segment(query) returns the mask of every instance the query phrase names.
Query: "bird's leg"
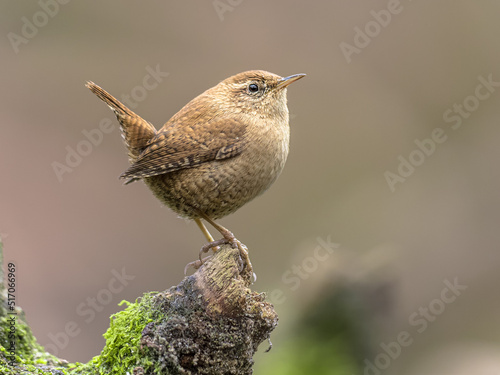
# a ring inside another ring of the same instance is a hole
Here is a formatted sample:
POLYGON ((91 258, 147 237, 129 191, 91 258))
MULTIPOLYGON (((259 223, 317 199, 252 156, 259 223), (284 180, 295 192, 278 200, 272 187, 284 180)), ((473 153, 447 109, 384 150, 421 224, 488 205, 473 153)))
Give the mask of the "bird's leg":
POLYGON ((204 235, 208 241, 209 242, 214 242, 214 239, 206 227, 201 220, 202 219, 196 218, 194 220, 204 235))
POLYGON ((198 218, 194 219, 194 220, 208 241, 209 243, 203 247, 200 251, 200 261, 202 253, 207 253, 211 247, 214 253, 219 249, 218 245, 213 244, 216 242, 202 221, 198 218), (212 246, 208 245, 212 244, 212 246))
MULTIPOLYGON (((226 228, 218 224, 205 214, 200 211, 200 215, 209 223, 222 234, 223 238, 223 243, 229 243, 234 248, 238 248, 240 252, 240 256, 243 261, 244 267, 246 267, 251 279, 255 280, 255 275, 253 272, 253 268, 249 256, 247 247, 243 244, 235 237, 233 233, 226 228)), ((206 245, 205 246, 213 247, 215 245, 220 245, 220 243, 216 244, 213 242, 206 245)))
POLYGON ((185 266, 184 273, 186 276, 188 268, 192 267, 197 270, 205 261, 212 256, 208 256, 202 259, 203 254, 207 253, 211 248, 215 253, 218 249, 218 245, 221 245, 225 243, 225 240, 215 241, 211 234, 203 223, 199 218, 194 219, 194 220, 206 238, 209 242, 208 244, 204 245, 201 249, 199 253, 199 260, 194 261, 189 263, 185 266))

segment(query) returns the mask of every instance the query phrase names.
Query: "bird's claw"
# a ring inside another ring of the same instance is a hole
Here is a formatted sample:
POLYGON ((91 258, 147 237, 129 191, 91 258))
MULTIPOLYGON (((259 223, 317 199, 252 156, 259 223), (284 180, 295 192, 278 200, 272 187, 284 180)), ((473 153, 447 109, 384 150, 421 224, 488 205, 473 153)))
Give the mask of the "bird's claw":
POLYGON ((228 242, 227 241, 225 238, 222 239, 210 242, 206 244, 200 249, 199 256, 200 262, 202 259, 202 255, 207 253, 210 249, 214 249, 214 253, 215 252, 218 250, 218 246, 219 246, 228 242))
POLYGON ((256 276, 254 272, 250 261, 248 252, 248 248, 242 243, 229 231, 221 232, 223 234, 223 238, 215 241, 210 242, 206 244, 200 249, 199 256, 199 260, 192 262, 187 264, 185 268, 185 275, 188 268, 191 267, 198 269, 205 261, 208 257, 202 259, 203 254, 208 253, 212 248, 215 253, 218 249, 218 247, 224 244, 228 244, 232 246, 231 247, 239 250, 239 257, 241 261, 239 269, 240 274, 246 273, 244 274, 250 281, 250 283, 254 283, 256 280, 256 276))

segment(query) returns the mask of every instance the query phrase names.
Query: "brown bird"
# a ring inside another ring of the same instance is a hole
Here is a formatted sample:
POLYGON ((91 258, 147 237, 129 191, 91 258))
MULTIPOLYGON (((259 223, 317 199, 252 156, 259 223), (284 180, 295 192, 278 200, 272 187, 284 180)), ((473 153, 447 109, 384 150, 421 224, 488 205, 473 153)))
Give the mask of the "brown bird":
POLYGON ((209 242, 201 249, 205 252, 223 243, 229 243, 239 248, 248 270, 252 271, 246 247, 228 230, 214 221, 234 212, 248 202, 268 189, 281 173, 289 152, 289 114, 287 106, 286 87, 306 75, 300 74, 283 77, 264 71, 254 70, 241 73, 228 78, 194 98, 170 119, 158 132, 151 123, 143 119, 93 82, 89 82, 85 85, 115 112, 126 144, 131 165, 119 178, 127 179, 126 184, 141 179, 145 182, 159 200, 181 216, 195 221, 209 242), (205 220, 220 232, 224 239, 215 241, 201 220, 205 220))

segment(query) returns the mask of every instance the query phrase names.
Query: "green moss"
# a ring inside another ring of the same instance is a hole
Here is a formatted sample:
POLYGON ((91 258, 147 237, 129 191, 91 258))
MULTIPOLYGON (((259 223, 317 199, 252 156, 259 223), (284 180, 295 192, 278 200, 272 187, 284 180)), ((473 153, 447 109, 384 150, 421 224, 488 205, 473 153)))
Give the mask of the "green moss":
POLYGON ((19 315, 14 315, 0 316, 0 346, 8 350, 11 346, 11 342, 15 342, 15 352, 20 361, 25 364, 45 364, 56 361, 57 358, 45 352, 42 346, 38 344, 30 329, 25 321, 23 314, 19 309, 16 309, 19 315), (16 330, 11 332, 11 328, 12 327, 16 330), (13 337, 9 337, 12 332, 13 337))
POLYGON ((0 238, 0 375, 20 375, 29 374, 50 375, 123 374, 132 373, 135 367, 140 366, 146 371, 154 367, 154 363, 141 353, 140 342, 143 329, 149 322, 162 317, 161 309, 155 309, 154 305, 156 292, 146 294, 134 303, 123 301, 119 305, 127 304, 125 309, 111 316, 110 327, 104 335, 107 343, 100 355, 95 357, 86 364, 69 364, 46 352, 42 346, 38 344, 27 323, 22 310, 16 306, 11 307, 7 304, 8 296, 4 283, 3 275, 3 245, 0 238), (15 353, 14 358, 11 353, 15 353))
POLYGON ((124 375, 132 373, 135 367, 140 366, 146 371, 153 368, 154 364, 142 352, 140 343, 142 332, 147 324, 157 319, 161 319, 160 313, 153 307, 155 296, 159 293, 155 292, 151 292, 146 294, 134 303, 123 301, 119 305, 126 304, 127 306, 124 310, 112 315, 110 321, 110 326, 103 336, 106 340, 106 344, 100 355, 95 357, 87 364, 79 366, 75 370, 84 374, 109 374, 124 375))
POLYGON ((28 374, 51 375, 70 375, 69 365, 56 357, 45 351, 43 347, 37 342, 30 329, 25 321, 23 312, 19 308, 15 308, 17 313, 15 323, 15 333, 13 337, 9 337, 11 323, 10 316, 0 316, 0 374, 5 375, 21 375, 28 374), (12 357, 11 344, 12 340, 15 344, 15 358, 12 357))
MULTIPOLYGON (((54 372, 44 369, 44 366, 51 365, 63 365, 58 358, 46 352, 42 346, 38 344, 27 323, 23 311, 17 306, 7 304, 7 301, 14 302, 15 293, 10 295, 10 301, 4 284, 3 275, 3 245, 0 238, 0 269, 2 269, 0 283, 0 374, 4 374, 9 375, 14 374, 18 375, 31 373, 40 374, 65 374, 64 367, 54 372), (9 364, 14 364, 14 366, 9 366, 9 364)), ((7 273, 6 277, 12 277, 7 273)))
POLYGON ((7 375, 37 374, 44 375, 72 375, 103 374, 122 375, 133 373, 133 368, 140 366, 147 372, 154 369, 155 364, 142 353, 140 340, 143 330, 148 323, 161 318, 161 314, 154 306, 156 291, 145 295, 134 303, 123 301, 119 305, 127 304, 125 309, 111 316, 109 328, 104 335, 106 344, 100 355, 95 357, 86 364, 63 364, 55 357, 45 352, 42 346, 37 343, 29 328, 24 321, 16 326, 16 333, 19 346, 16 350, 16 367, 8 367, 9 357, 8 346, 5 346, 7 330, 3 328, 7 320, 4 316, 0 317, 1 326, 0 331, 0 357, 0 374, 7 375), (49 365, 53 366, 51 370, 44 367, 49 365))

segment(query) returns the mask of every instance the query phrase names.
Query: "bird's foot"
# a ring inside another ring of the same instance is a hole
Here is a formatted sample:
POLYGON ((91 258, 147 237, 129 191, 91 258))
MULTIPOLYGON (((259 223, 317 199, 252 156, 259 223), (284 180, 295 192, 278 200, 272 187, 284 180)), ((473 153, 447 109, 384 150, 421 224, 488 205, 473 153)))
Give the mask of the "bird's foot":
POLYGON ((253 272, 253 268, 249 257, 248 248, 242 243, 238 240, 236 240, 237 244, 237 246, 235 246, 239 249, 240 259, 242 264, 242 268, 240 270, 240 274, 241 274, 248 279, 251 284, 255 283, 257 279, 257 275, 253 272))
POLYGON ((248 252, 248 248, 240 241, 235 237, 233 233, 226 229, 220 233, 224 236, 223 240, 234 248, 239 249, 241 263, 240 274, 245 275, 252 284, 256 281, 256 275, 253 271, 253 268, 249 256, 248 252))
MULTIPOLYGON (((209 248, 213 248, 215 253, 218 249, 216 247, 221 244, 225 243, 229 244, 234 248, 239 249, 240 261, 241 266, 239 270, 241 275, 247 279, 251 284, 257 280, 250 261, 247 247, 238 240, 231 231, 215 222, 207 215, 203 211, 198 211, 198 215, 209 223, 221 233, 224 238, 218 241, 212 241, 210 242, 202 248, 202 252, 207 252, 209 248)), ((214 240, 199 218, 195 220, 198 225, 209 241, 214 240)))
POLYGON ((235 237, 233 233, 227 230, 221 231, 223 238, 215 241, 212 241, 204 245, 200 250, 198 260, 188 263, 185 268, 184 274, 187 274, 188 268, 192 267, 196 269, 200 268, 212 255, 202 258, 203 254, 208 253, 211 248, 214 252, 218 251, 219 247, 224 244, 229 244, 231 247, 239 250, 240 264, 240 268, 239 270, 240 274, 252 283, 256 282, 256 275, 253 271, 253 269, 248 252, 248 248, 235 237))
POLYGON ((227 243, 227 240, 224 238, 222 239, 210 242, 206 244, 200 249, 199 256, 199 260, 202 261, 202 255, 207 253, 211 248, 214 252, 218 251, 220 245, 227 243))
POLYGON ((202 256, 210 251, 211 248, 215 253, 218 250, 220 245, 227 243, 227 239, 220 239, 222 240, 213 241, 206 244, 200 249, 199 255, 199 259, 195 261, 191 262, 186 265, 184 270, 184 274, 187 275, 187 270, 190 268, 199 269, 212 255, 207 256, 203 258, 202 256))

